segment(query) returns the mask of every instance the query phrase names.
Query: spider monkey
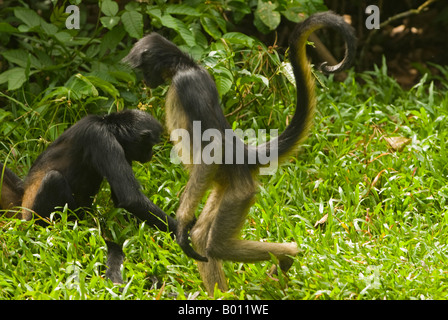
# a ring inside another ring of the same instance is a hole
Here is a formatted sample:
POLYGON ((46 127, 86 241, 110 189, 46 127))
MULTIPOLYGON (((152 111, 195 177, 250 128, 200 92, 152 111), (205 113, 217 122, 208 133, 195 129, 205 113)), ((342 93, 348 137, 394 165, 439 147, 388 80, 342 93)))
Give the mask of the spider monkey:
MULTIPOLYGON (((306 137, 311 124, 316 103, 311 67, 307 59, 305 49, 309 35, 316 30, 325 27, 330 27, 339 31, 345 40, 346 48, 344 59, 338 64, 334 66, 321 65, 321 69, 328 73, 337 72, 349 66, 354 59, 356 44, 353 28, 344 22, 343 18, 330 12, 315 14, 296 26, 290 38, 289 44, 291 61, 297 86, 297 107, 289 125, 279 136, 257 147, 247 145, 234 135, 224 135, 225 131, 231 129, 222 111, 216 86, 211 75, 171 42, 156 33, 151 33, 138 41, 124 60, 133 67, 141 69, 147 84, 151 87, 155 87, 167 81, 172 80, 166 99, 166 124, 170 132, 181 128, 193 135, 193 121, 200 121, 202 134, 207 129, 218 129, 222 134, 221 146, 232 145, 235 151, 244 143, 244 163, 238 164, 225 162, 208 164, 202 162, 187 165, 190 177, 180 201, 176 216, 178 221, 177 240, 181 247, 188 245, 190 235, 194 247, 201 256, 197 258, 199 271, 209 294, 213 295, 215 284, 222 292, 228 289, 222 266, 222 259, 241 262, 253 262, 271 259, 271 254, 277 257, 280 269, 285 273, 293 263, 292 257, 299 253, 296 243, 269 243, 254 241, 240 240, 239 235, 249 209, 254 202, 256 187, 255 179, 258 169, 264 165, 258 155, 263 151, 276 156, 276 160, 283 160, 296 150, 299 145, 306 137), (212 189, 203 209, 194 225, 195 211, 206 191, 212 189), (256 161, 249 161, 250 157, 256 161)), ((204 146, 194 149, 193 143, 183 140, 175 146, 188 144, 195 158, 203 150, 204 146)))
MULTIPOLYGON (((22 206, 22 219, 30 220, 34 212, 43 218, 48 218, 55 208, 67 205, 72 210, 92 206, 92 197, 96 195, 104 178, 108 179, 111 189, 111 195, 115 206, 125 209, 150 225, 164 231, 177 232, 177 222, 163 211, 143 194, 131 166, 132 161, 148 162, 152 157, 152 146, 159 142, 162 129, 161 124, 147 113, 139 110, 127 110, 103 116, 91 115, 83 118, 63 133, 36 159, 23 183, 12 171, 5 167, 1 195, 0 209, 9 209, 13 206, 22 206)), ((120 247, 109 245, 108 265, 120 267, 123 257, 120 247)), ((115 279, 119 278, 115 269, 108 272, 115 279)), ((45 225, 45 219, 36 219, 36 223, 45 225)))
MULTIPOLYGON (((148 162, 152 157, 152 146, 159 142, 162 129, 160 123, 147 113, 139 110, 127 110, 103 116, 91 115, 83 118, 63 133, 36 159, 24 181, 24 190, 22 202, 22 217, 30 221, 33 211, 43 218, 48 218, 55 208, 68 204, 69 209, 74 210, 91 206, 93 197, 98 193, 101 183, 105 177, 111 186, 111 196, 116 207, 123 208, 149 224, 162 230, 176 232, 176 221, 167 215, 141 192, 140 186, 134 175, 131 165, 131 161, 148 162)), ((41 219, 37 219, 37 223, 46 223, 41 219)))

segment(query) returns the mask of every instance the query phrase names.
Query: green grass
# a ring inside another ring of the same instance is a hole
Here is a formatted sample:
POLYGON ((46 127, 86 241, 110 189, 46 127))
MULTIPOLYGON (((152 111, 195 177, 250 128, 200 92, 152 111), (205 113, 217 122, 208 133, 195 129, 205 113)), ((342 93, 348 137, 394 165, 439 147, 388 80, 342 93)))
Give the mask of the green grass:
MULTIPOLYGON (((260 177, 260 191, 243 230, 242 238, 275 242, 297 241, 300 252, 288 274, 271 277, 267 274, 273 262, 247 264, 226 262, 224 266, 231 290, 224 293, 216 292, 215 298, 242 299, 446 299, 448 290, 447 272, 448 186, 448 82, 438 81, 436 87, 427 76, 410 91, 402 91, 383 67, 370 73, 351 74, 343 84, 327 79, 321 79, 328 89, 318 88, 318 109, 313 130, 301 150, 273 175, 260 177), (410 139, 402 151, 394 150, 385 138, 400 137, 410 139), (327 214, 326 222, 316 225, 327 214)), ((109 199, 108 184, 104 185, 95 202, 95 215, 76 222, 67 219, 67 212, 57 213, 59 220, 46 228, 13 219, 3 219, 0 228, 0 299, 208 299, 201 282, 195 262, 184 255, 173 239, 140 223, 124 211, 113 208, 109 199), (104 278, 106 250, 103 236, 123 244, 126 256, 123 272, 126 282, 122 291, 104 278)), ((166 142, 156 147, 156 155, 149 165, 136 164, 134 169, 145 193, 168 213, 174 214, 188 176, 181 166, 169 163, 170 144, 166 142)), ((242 128, 257 127, 283 128, 288 114, 292 112, 292 102, 282 100, 286 95, 271 88, 262 96, 270 96, 268 102, 260 100, 228 119, 242 128)), ((40 137, 49 140, 56 125, 43 124, 39 126, 35 121, 28 137, 24 135, 17 146, 22 155, 10 157, 13 171, 23 174, 43 145, 27 139, 40 137)), ((163 117, 163 112, 158 109, 153 111, 163 117)))

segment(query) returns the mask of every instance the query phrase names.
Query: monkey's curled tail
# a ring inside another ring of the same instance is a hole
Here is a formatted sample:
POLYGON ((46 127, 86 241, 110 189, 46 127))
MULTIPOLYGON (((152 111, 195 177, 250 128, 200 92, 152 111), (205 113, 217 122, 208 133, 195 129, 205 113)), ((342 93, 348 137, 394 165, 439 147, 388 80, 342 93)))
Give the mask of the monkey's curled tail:
MULTIPOLYGON (((257 152, 271 155, 271 159, 276 158, 281 161, 297 148, 306 138, 312 123, 316 101, 314 90, 314 81, 311 71, 311 67, 306 55, 306 46, 308 37, 315 31, 322 28, 329 27, 337 30, 342 35, 346 45, 345 55, 342 61, 338 64, 334 66, 328 66, 324 62, 319 69, 326 73, 332 73, 340 71, 350 66, 354 59, 356 48, 356 40, 353 28, 344 21, 342 17, 330 12, 324 12, 315 14, 296 26, 290 38, 289 44, 291 64, 293 68, 297 91, 297 104, 295 113, 289 125, 278 137, 258 147, 257 152)), ((255 167, 260 167, 259 162, 255 167)))

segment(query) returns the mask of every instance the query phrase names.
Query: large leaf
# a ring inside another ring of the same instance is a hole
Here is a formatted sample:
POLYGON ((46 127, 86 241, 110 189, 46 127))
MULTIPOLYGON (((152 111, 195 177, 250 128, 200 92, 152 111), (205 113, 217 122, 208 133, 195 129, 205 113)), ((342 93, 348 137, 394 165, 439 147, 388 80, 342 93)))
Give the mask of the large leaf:
POLYGON ((101 17, 100 20, 103 26, 110 30, 114 28, 119 22, 120 21, 120 17, 116 16, 108 16, 104 17, 101 17))
POLYGON ((230 1, 229 0, 228 5, 232 12, 236 23, 239 23, 246 15, 251 13, 252 12, 250 7, 249 4, 243 1, 230 1))
POLYGON ((232 43, 238 44, 242 44, 250 48, 253 47, 255 41, 251 37, 239 32, 230 32, 225 34, 224 34, 222 38, 232 43))
POLYGON ((101 4, 101 11, 107 16, 115 16, 118 12, 119 8, 117 3, 111 0, 104 0, 101 4))
POLYGON ((305 13, 304 15, 304 10, 302 7, 298 7, 294 6, 288 8, 284 11, 282 13, 288 20, 297 23, 303 21, 306 17, 305 13))
POLYGON ((104 35, 99 47, 100 47, 100 53, 99 51, 100 56, 104 56, 106 54, 107 50, 114 50, 126 34, 126 32, 121 24, 118 26, 109 31, 104 35))
POLYGON ((153 7, 148 7, 146 11, 147 11, 148 15, 149 15, 154 18, 158 18, 156 19, 161 20, 162 18, 162 13, 160 8, 155 6, 153 7))
POLYGON ((8 50, 1 53, 5 59, 12 63, 13 63, 21 67, 26 68, 28 59, 29 57, 31 66, 32 67, 36 69, 40 69, 43 67, 39 60, 28 52, 22 49, 15 49, 11 50, 8 50))
POLYGON ((35 11, 30 9, 24 8, 15 8, 14 11, 14 15, 29 27, 32 28, 40 25, 43 20, 35 11))
POLYGON ((111 83, 100 78, 95 76, 86 76, 86 79, 90 81, 95 87, 101 89, 109 94, 114 98, 118 98, 116 97, 119 96, 119 92, 111 83))
POLYGON ((143 37, 143 18, 142 14, 136 11, 125 11, 121 17, 124 27, 127 33, 132 37, 139 39, 143 37))
POLYGON ((41 25, 42 30, 48 35, 51 36, 58 32, 59 28, 56 26, 50 23, 45 22, 47 21, 42 20, 41 25))
POLYGON ((218 92, 219 92, 220 96, 222 96, 226 94, 230 89, 233 83, 233 76, 231 72, 226 68, 221 66, 215 66, 217 67, 213 68, 214 76, 218 92))
POLYGON ((278 26, 279 25, 281 20, 281 16, 279 12, 274 10, 277 8, 277 4, 273 4, 272 2, 264 2, 260 0, 258 3, 257 11, 256 9, 255 14, 270 30, 275 30, 278 26))
POLYGON ((179 33, 179 34, 186 43, 188 46, 192 47, 196 45, 196 42, 194 34, 187 27, 182 21, 176 18, 175 18, 168 14, 164 14, 161 18, 161 22, 163 26, 173 29, 179 33))
POLYGON ((204 16, 200 18, 201 24, 206 32, 216 40, 220 38, 221 36, 221 32, 217 23, 212 17, 206 16, 204 16))
POLYGON ((167 7, 165 12, 169 14, 175 14, 191 16, 196 17, 201 16, 201 13, 200 13, 194 8, 188 5, 182 4, 171 4, 167 7))
POLYGON ((26 70, 23 68, 12 68, 0 74, 0 84, 7 82, 8 82, 8 90, 15 90, 19 88, 25 83, 27 79, 26 74, 26 70))
POLYGON ((98 96, 98 92, 96 88, 92 82, 86 77, 80 74, 76 74, 76 75, 71 77, 65 84, 64 86, 69 89, 72 90, 72 94, 74 94, 76 99, 78 99, 82 97, 87 97, 91 96, 96 97, 98 96))

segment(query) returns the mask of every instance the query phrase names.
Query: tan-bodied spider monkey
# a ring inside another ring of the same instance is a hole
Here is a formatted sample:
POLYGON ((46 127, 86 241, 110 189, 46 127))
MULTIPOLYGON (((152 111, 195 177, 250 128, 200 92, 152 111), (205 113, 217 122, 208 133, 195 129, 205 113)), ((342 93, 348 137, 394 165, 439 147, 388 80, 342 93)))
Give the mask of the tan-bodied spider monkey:
MULTIPOLYGON (((314 90, 314 82, 305 49, 309 35, 316 30, 325 27, 332 27, 341 33, 346 43, 345 57, 340 63, 334 66, 321 65, 321 69, 326 73, 339 71, 350 65, 354 59, 356 43, 353 28, 344 22, 343 18, 330 12, 315 14, 296 26, 290 40, 290 55, 297 87, 297 108, 289 126, 277 137, 257 147, 247 145, 233 133, 229 135, 230 126, 224 117, 215 83, 206 69, 198 65, 186 54, 182 52, 171 42, 156 33, 149 34, 137 42, 124 61, 134 67, 142 69, 145 80, 150 87, 155 87, 171 79, 171 83, 166 100, 166 124, 170 132, 177 129, 187 130, 191 138, 195 132, 194 124, 200 124, 200 135, 210 129, 218 130, 222 137, 221 143, 222 149, 230 147, 234 151, 243 150, 244 159, 243 163, 235 161, 241 154, 233 154, 233 158, 227 158, 222 151, 222 162, 205 163, 204 161, 195 161, 188 166, 190 177, 176 213, 178 221, 177 241, 183 249, 188 245, 189 234, 195 249, 204 257, 191 255, 198 260, 199 271, 209 294, 213 295, 215 285, 222 290, 227 290, 227 285, 222 266, 222 260, 245 262, 253 262, 271 259, 271 254, 277 257, 281 270, 285 272, 289 269, 298 250, 296 243, 270 243, 254 241, 240 240, 239 234, 251 206, 254 202, 256 187, 255 177, 259 168, 266 164, 261 161, 261 154, 273 156, 279 161, 288 157, 305 138, 311 125, 316 102, 314 90), (212 189, 206 203, 195 224, 195 212, 206 191, 212 189)), ((192 159, 200 159, 204 146, 195 147, 193 141, 182 141, 175 145, 183 150, 193 150, 192 159)))

